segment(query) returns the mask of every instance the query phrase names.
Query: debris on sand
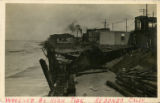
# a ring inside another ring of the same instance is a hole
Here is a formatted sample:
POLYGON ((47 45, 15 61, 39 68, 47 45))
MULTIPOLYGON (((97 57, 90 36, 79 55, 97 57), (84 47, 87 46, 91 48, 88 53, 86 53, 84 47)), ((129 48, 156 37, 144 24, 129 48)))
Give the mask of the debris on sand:
POLYGON ((156 58, 151 51, 147 51, 135 50, 131 55, 127 55, 118 63, 114 66, 112 67, 112 71, 116 72, 116 74, 117 74, 115 83, 109 81, 108 80, 106 84, 120 92, 126 96, 131 96, 148 97, 156 97, 157 95, 157 75, 156 62, 156 58))

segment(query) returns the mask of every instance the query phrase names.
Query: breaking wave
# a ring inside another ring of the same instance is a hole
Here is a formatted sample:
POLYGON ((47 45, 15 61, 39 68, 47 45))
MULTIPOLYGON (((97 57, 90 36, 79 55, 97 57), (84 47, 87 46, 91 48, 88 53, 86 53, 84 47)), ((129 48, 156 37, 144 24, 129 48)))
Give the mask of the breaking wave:
POLYGON ((38 66, 40 66, 39 61, 40 57, 42 57, 43 56, 41 50, 41 46, 38 44, 41 42, 37 41, 16 41, 10 40, 12 41, 6 41, 5 58, 5 76, 6 78, 10 78, 20 74, 27 71, 27 70, 31 70, 35 68, 38 66), (31 67, 32 69, 30 69, 31 67))

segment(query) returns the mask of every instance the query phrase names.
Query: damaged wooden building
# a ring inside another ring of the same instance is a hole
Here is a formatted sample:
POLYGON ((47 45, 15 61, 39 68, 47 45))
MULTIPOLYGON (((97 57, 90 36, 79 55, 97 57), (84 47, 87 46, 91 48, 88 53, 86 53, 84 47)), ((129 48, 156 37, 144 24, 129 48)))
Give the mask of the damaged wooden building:
POLYGON ((110 29, 108 28, 102 28, 100 29, 87 29, 87 31, 88 32, 84 33, 83 37, 83 41, 86 42, 92 42, 102 45, 127 45, 128 43, 129 38, 130 34, 129 32, 119 31, 110 31, 110 29))

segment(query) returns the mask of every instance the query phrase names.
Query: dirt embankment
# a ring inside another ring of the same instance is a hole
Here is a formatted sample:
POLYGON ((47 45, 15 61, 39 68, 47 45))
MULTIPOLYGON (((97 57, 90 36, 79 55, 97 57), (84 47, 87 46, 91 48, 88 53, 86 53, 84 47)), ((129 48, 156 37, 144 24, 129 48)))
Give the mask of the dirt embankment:
POLYGON ((157 63, 156 57, 152 52, 148 50, 143 50, 140 49, 136 50, 123 56, 123 59, 120 61, 115 65, 111 68, 111 72, 112 71, 116 73, 118 73, 122 71, 122 69, 126 68, 125 69, 127 72, 127 70, 129 71, 130 69, 135 67, 139 65, 140 66, 144 69, 142 70, 150 70, 157 71, 156 64, 157 66, 156 62, 157 63))
POLYGON ((124 56, 122 60, 120 61, 110 69, 112 71, 116 73, 116 80, 115 82, 107 81, 107 85, 108 85, 115 89, 121 93, 126 96, 130 96, 145 97, 156 97, 157 95, 157 62, 156 55, 152 52, 150 50, 146 50, 138 49, 140 50, 136 50, 124 56))

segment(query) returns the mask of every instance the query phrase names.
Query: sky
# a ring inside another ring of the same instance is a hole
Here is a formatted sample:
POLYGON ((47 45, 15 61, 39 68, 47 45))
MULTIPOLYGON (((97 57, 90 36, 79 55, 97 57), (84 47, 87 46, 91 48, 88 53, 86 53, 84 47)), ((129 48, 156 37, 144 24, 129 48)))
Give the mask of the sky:
MULTIPOLYGON (((105 19, 107 23, 109 28, 112 30, 112 23, 113 25, 113 30, 117 31, 125 31, 126 23, 126 18, 127 20, 128 31, 134 30, 134 17, 144 14, 138 9, 144 9, 146 5, 140 4, 20 4, 22 3, 17 4, 11 3, 13 4, 7 4, 6 7, 6 40, 46 40, 49 36, 50 35, 60 33, 68 33, 72 32, 68 29, 68 26, 72 23, 79 24, 84 32, 86 32, 86 29, 97 28, 103 28, 105 19)), ((156 5, 148 5, 148 14, 151 16, 153 12, 154 12, 156 16, 156 5)))

